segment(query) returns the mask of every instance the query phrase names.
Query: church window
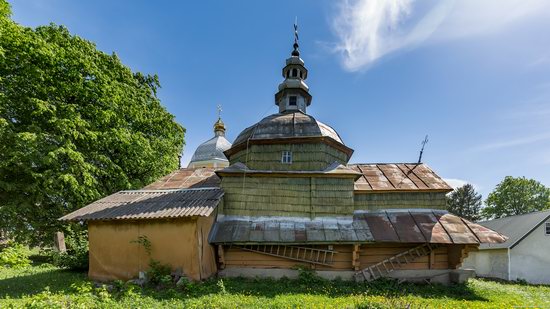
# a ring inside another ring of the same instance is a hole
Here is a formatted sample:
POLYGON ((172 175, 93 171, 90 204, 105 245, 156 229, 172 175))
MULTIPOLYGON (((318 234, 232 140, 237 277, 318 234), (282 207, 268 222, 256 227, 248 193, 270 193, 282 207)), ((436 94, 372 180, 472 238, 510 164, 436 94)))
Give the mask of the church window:
POLYGON ((291 164, 292 162, 292 152, 290 151, 283 151, 282 154, 281 162, 287 164, 291 164))
POLYGON ((289 78, 290 76, 290 70, 287 70, 286 74, 286 78, 289 78))
POLYGON ((545 234, 548 236, 550 236, 550 222, 546 222, 545 225, 545 234))
POLYGON ((289 106, 296 106, 297 104, 297 97, 295 96, 290 96, 289 99, 289 106))
POLYGON ((300 71, 299 74, 300 78, 303 78, 302 71, 300 71))
POLYGON ((297 77, 297 70, 295 67, 292 71, 292 77, 297 77))

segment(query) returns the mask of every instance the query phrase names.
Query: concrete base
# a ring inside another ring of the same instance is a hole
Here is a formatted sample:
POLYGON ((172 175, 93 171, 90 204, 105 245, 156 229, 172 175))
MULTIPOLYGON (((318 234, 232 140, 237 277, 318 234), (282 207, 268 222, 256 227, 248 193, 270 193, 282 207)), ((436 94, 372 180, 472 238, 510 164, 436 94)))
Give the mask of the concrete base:
MULTIPOLYGON (((438 283, 446 285, 453 283, 461 283, 465 282, 470 278, 474 277, 475 273, 474 270, 454 269, 432 270, 396 270, 388 274, 387 277, 399 280, 401 282, 430 283, 438 283)), ((300 271, 291 269, 255 268, 245 268, 231 267, 220 271, 217 276, 224 277, 266 278, 280 279, 284 277, 291 278, 297 278, 300 271)), ((343 280, 349 280, 364 281, 363 275, 356 275, 356 271, 323 271, 319 270, 315 272, 321 277, 329 280, 333 280, 339 278, 343 280)))

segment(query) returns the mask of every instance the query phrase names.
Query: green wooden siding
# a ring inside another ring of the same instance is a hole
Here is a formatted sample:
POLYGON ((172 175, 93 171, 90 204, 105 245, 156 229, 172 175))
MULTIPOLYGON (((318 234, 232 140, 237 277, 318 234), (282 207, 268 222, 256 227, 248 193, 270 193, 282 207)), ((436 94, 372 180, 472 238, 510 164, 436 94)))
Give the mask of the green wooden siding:
POLYGON ((306 143, 304 144, 284 144, 262 145, 249 145, 248 150, 245 149, 236 153, 229 158, 230 164, 240 162, 246 164, 250 169, 263 170, 275 170, 282 171, 295 170, 312 171, 324 170, 329 165, 336 161, 346 165, 348 156, 344 153, 330 146, 323 143, 306 143), (281 164, 281 156, 283 151, 292 151, 292 164, 281 164))
POLYGON ((256 177, 246 176, 230 177, 226 176, 222 178, 221 186, 225 191, 223 213, 227 215, 252 216, 284 216, 305 217, 328 216, 337 216, 352 215, 354 206, 353 195, 353 179, 347 178, 325 178, 307 177, 295 178, 273 177, 256 177))
POLYGON ((355 194, 354 198, 355 204, 355 210, 368 210, 391 209, 424 208, 427 209, 446 209, 445 193, 437 192, 438 193, 420 192, 386 192, 384 193, 377 193, 355 194))

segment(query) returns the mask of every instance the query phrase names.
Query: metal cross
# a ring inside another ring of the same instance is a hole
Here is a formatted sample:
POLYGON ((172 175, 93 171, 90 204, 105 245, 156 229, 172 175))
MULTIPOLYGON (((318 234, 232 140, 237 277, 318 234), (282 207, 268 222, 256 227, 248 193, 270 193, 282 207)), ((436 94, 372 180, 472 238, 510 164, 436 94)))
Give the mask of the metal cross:
POLYGON ((219 103, 217 106, 218 113, 218 117, 221 118, 222 107, 219 103))
POLYGON ((298 34, 298 30, 297 17, 296 15, 294 26, 294 33, 295 39, 295 43, 296 45, 299 39, 298 34))

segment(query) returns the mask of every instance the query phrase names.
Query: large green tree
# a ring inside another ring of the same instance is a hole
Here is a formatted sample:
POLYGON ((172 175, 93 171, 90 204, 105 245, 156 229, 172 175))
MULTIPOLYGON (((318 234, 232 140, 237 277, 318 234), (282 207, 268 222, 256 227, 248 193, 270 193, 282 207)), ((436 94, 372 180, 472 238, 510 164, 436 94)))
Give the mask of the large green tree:
POLYGON ((121 189, 139 188, 178 167, 178 156, 183 146, 184 130, 162 106, 156 94, 160 85, 157 77, 133 72, 121 62, 115 54, 109 55, 99 51, 93 43, 72 34, 64 26, 50 25, 33 29, 16 24, 10 18, 10 7, 4 0, 0 0, 0 228, 17 238, 33 242, 51 241, 53 231, 63 228, 56 218, 121 189))
POLYGON ((524 177, 515 178, 508 175, 502 182, 497 185, 493 192, 488 195, 486 202, 486 206, 483 210, 484 217, 489 218, 497 218, 528 213, 542 210, 550 208, 550 188, 546 187, 538 181, 532 179, 528 179, 524 177))
POLYGON ((474 188, 472 184, 466 184, 461 187, 457 188, 447 196, 447 210, 452 213, 472 221, 477 221, 481 219, 480 212, 482 204, 482 198, 481 194, 477 193, 474 188))

